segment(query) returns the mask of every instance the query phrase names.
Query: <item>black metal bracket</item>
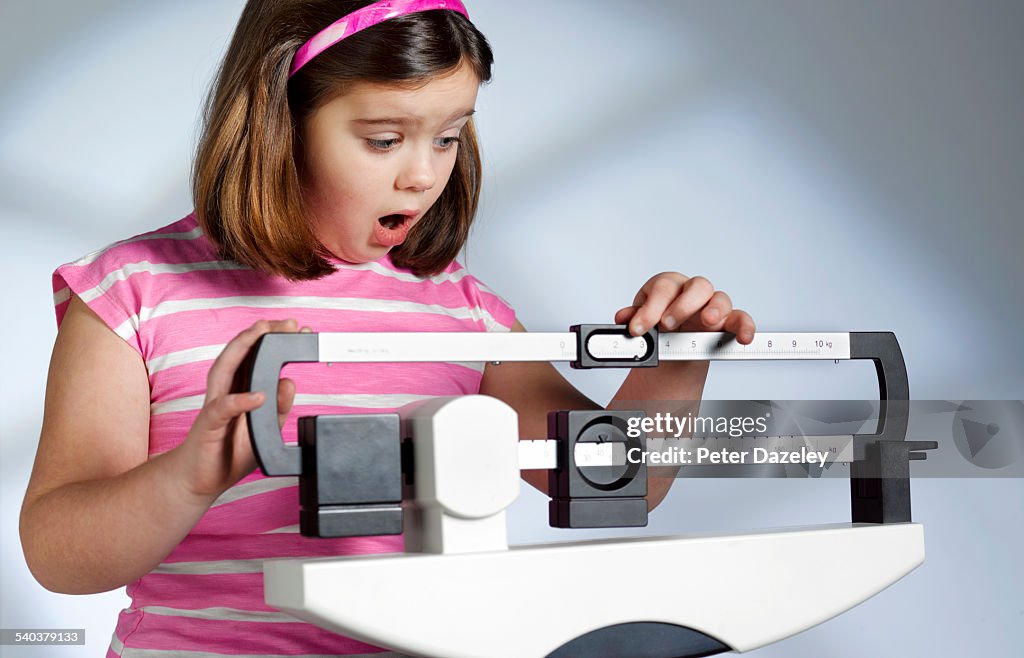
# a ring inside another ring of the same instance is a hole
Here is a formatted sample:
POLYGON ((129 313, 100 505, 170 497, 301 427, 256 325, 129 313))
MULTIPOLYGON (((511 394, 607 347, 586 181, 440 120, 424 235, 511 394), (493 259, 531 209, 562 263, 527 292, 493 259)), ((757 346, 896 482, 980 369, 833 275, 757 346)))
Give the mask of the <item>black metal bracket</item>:
POLYGON ((266 476, 299 475, 302 471, 301 449, 297 446, 287 445, 282 440, 276 405, 278 385, 282 368, 289 363, 319 361, 319 348, 318 335, 311 333, 267 333, 259 338, 236 371, 235 391, 263 392, 265 402, 258 408, 246 414, 246 422, 258 465, 266 476))
POLYGON ((878 380, 880 406, 878 432, 872 435, 855 435, 854 440, 854 460, 850 466, 851 514, 854 523, 902 523, 912 521, 911 508, 909 464, 911 460, 926 459, 926 453, 919 451, 937 448, 937 442, 906 441, 909 418, 909 385, 905 362, 898 342, 893 332, 851 332, 850 337, 850 358, 854 360, 870 359, 874 362, 878 380))

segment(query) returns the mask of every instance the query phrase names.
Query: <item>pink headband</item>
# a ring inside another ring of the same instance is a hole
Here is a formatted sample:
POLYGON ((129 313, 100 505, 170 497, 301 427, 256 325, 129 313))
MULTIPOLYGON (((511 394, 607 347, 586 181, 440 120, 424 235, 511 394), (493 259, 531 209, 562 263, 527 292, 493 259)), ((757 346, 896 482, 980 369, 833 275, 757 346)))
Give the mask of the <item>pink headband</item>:
POLYGON ((458 12, 468 19, 468 13, 460 0, 381 0, 346 15, 316 34, 298 49, 294 57, 289 77, 293 75, 312 59, 335 44, 353 34, 389 19, 413 13, 437 9, 446 9, 458 12))

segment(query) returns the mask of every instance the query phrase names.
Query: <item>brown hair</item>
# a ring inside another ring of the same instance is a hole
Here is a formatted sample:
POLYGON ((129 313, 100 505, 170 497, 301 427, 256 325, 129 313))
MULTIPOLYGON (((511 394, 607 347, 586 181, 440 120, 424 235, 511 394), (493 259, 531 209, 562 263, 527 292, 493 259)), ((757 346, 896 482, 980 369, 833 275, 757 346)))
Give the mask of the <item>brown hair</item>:
MULTIPOLYGON (((193 200, 200 225, 225 258, 293 280, 317 279, 335 270, 325 258, 329 253, 313 234, 301 192, 299 163, 303 160, 300 129, 309 114, 359 82, 387 83, 414 89, 466 62, 482 83, 490 80, 493 56, 485 37, 464 17, 451 10, 431 10, 393 18, 350 36, 317 56, 289 80, 289 71, 295 51, 322 28, 370 2, 329 0, 248 0, 206 102, 203 128, 192 171, 193 200)), ((404 243, 391 251, 392 262, 421 276, 436 274, 446 268, 464 246, 477 207, 481 185, 479 148, 471 119, 461 131, 454 171, 437 201, 413 228, 404 243)))

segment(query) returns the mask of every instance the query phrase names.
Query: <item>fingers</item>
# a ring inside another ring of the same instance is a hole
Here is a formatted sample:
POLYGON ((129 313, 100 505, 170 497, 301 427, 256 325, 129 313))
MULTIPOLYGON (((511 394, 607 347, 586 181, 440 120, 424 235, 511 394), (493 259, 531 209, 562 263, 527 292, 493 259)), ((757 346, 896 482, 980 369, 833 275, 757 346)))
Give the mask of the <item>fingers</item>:
POLYGON ((722 328, 733 310, 731 299, 727 294, 721 291, 715 291, 711 299, 702 311, 702 320, 706 326, 711 327, 722 328))
POLYGON ((698 276, 689 279, 683 284, 681 292, 664 312, 660 320, 662 327, 667 330, 673 330, 692 320, 693 316, 711 304, 716 313, 725 304, 731 311, 731 303, 725 293, 717 293, 709 280, 702 276, 698 276))
POLYGON ((243 360, 260 337, 268 332, 293 332, 297 330, 297 322, 293 319, 279 321, 260 320, 239 334, 226 345, 224 349, 214 362, 207 376, 207 400, 229 393, 235 373, 243 360))
POLYGON ((629 321, 629 331, 634 335, 640 335, 661 321, 663 314, 668 307, 684 288, 689 279, 684 275, 674 272, 663 272, 649 279, 640 290, 634 300, 634 304, 639 306, 629 321))
POLYGON ((639 306, 634 305, 625 307, 616 312, 613 320, 615 324, 627 324, 639 308, 639 306))
POLYGON ((279 426, 283 427, 291 410, 294 403, 296 388, 294 381, 290 379, 281 379, 278 384, 277 403, 279 426))
POLYGON ((628 324, 630 333, 638 336, 656 324, 662 331, 723 331, 734 334, 741 343, 748 344, 753 341, 756 326, 748 313, 734 309, 731 298, 724 292, 715 290, 710 281, 702 276, 688 277, 677 272, 663 272, 649 279, 636 295, 632 305, 624 307, 615 313, 615 324, 628 324))
POLYGON ((723 325, 723 330, 735 335, 741 344, 749 344, 753 341, 756 329, 755 324, 751 316, 743 310, 733 310, 726 319, 723 325))
MULTIPOLYGON (((676 329, 707 305, 714 297, 715 291, 710 281, 700 276, 690 278, 678 273, 662 273, 648 281, 637 295, 637 300, 643 299, 643 303, 629 320, 631 333, 637 336, 656 324, 664 331, 671 331, 676 329)), ((731 308, 731 303, 726 296, 715 301, 716 307, 727 307, 723 314, 721 308, 715 308, 723 319, 731 308)))

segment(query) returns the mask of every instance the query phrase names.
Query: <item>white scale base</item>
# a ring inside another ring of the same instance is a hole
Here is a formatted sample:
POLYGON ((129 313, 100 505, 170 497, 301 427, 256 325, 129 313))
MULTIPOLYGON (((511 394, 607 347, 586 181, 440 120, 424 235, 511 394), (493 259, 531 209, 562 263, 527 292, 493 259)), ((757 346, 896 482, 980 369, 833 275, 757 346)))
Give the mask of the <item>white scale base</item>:
POLYGON ((505 403, 483 396, 462 396, 415 403, 399 412, 414 438, 416 498, 406 517, 406 548, 414 552, 323 558, 266 560, 263 567, 266 604, 313 624, 368 643, 427 658, 543 658, 571 640, 598 629, 629 622, 660 622, 696 629, 738 652, 750 651, 812 627, 855 606, 900 579, 923 562, 925 555, 922 524, 833 524, 728 534, 701 534, 673 537, 607 539, 508 547, 504 511, 520 490, 516 415, 505 403))
POLYGON ((602 540, 512 547, 507 551, 454 555, 398 554, 311 559, 268 560, 264 565, 266 603, 318 626, 371 643, 418 656, 444 658, 542 658, 574 638, 603 627, 630 621, 664 622, 696 629, 743 653, 803 631, 853 607, 906 575, 924 561, 924 533, 920 523, 882 525, 842 524, 727 535, 602 540))

